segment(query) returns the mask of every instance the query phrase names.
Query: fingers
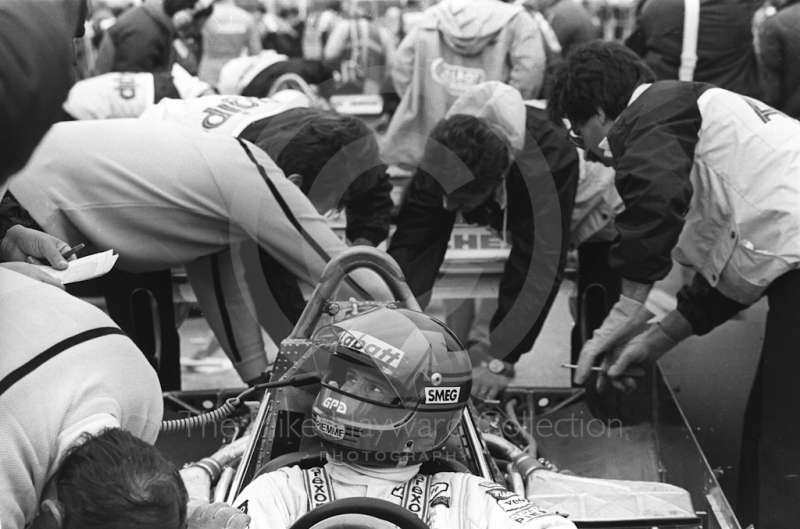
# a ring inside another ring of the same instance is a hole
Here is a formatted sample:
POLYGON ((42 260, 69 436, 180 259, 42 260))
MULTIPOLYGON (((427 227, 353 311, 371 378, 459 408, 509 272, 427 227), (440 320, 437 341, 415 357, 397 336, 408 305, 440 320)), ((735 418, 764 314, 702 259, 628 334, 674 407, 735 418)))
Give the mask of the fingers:
POLYGON ((223 502, 202 505, 196 508, 188 518, 188 529, 244 529, 249 526, 251 520, 250 516, 243 513, 239 510, 223 502))
POLYGON ((603 351, 599 343, 594 339, 587 342, 581 351, 576 372, 574 378, 574 382, 577 384, 582 384, 588 379, 591 374, 591 369, 595 364, 597 358, 603 351))
POLYGON ((472 396, 482 400, 493 400, 506 388, 510 380, 508 377, 498 374, 491 373, 485 368, 473 368, 473 384, 471 392, 472 396))
POLYGON ((46 259, 50 266, 59 270, 63 270, 68 268, 67 260, 63 258, 62 253, 69 250, 70 246, 66 243, 56 238, 43 233, 44 237, 37 238, 39 254, 34 256, 46 259))
POLYGON ((56 287, 64 290, 64 287, 60 280, 57 279, 35 266, 21 262, 9 262, 7 263, 0 263, 1 266, 39 281, 56 287))
POLYGON ((241 512, 236 509, 230 508, 236 512, 228 521, 224 528, 229 529, 244 529, 249 527, 251 520, 250 516, 241 512))
POLYGON ((250 437, 248 434, 223 447, 214 454, 211 457, 223 467, 239 457, 243 455, 249 443, 250 437))

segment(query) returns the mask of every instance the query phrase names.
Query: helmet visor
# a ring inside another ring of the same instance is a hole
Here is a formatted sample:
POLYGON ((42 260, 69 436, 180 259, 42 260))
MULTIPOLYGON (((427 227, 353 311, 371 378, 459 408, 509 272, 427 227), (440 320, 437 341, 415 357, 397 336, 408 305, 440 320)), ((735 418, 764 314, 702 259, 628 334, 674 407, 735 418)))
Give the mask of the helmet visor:
POLYGON ((409 400, 414 400, 415 395, 404 395, 403 389, 395 384, 368 358, 361 357, 357 359, 348 354, 336 351, 330 359, 328 367, 322 381, 323 386, 359 401, 391 408, 405 408, 409 400))

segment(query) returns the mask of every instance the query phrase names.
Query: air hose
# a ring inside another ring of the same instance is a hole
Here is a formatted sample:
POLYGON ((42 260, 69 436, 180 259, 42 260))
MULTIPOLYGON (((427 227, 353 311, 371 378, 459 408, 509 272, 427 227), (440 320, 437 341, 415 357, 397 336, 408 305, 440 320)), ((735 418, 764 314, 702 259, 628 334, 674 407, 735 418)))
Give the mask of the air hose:
POLYGON ((256 385, 245 390, 236 397, 228 398, 224 404, 215 410, 192 417, 163 421, 159 432, 166 433, 190 429, 202 426, 206 424, 219 421, 230 415, 241 403, 243 398, 255 391, 259 389, 271 388, 289 386, 293 386, 297 387, 312 384, 320 380, 319 373, 306 373, 284 380, 260 384, 256 385))
POLYGON ((533 456, 527 453, 509 441, 502 437, 493 434, 483 433, 482 435, 485 442, 490 453, 493 457, 512 462, 524 480, 527 480, 528 476, 538 469, 546 467, 533 456))

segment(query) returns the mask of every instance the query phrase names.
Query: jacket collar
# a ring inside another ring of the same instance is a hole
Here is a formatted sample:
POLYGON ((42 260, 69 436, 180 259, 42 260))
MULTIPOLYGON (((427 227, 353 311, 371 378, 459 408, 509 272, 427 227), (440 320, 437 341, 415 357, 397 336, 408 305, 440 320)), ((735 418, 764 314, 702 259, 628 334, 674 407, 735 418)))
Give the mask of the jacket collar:
MULTIPOLYGON (((646 83, 638 86, 634 91, 628 103, 627 107, 629 107, 648 89, 652 86, 652 83, 646 83)), ((598 146, 599 148, 603 149, 605 156, 613 158, 613 155, 608 141, 608 137, 604 137, 601 141, 598 146)))

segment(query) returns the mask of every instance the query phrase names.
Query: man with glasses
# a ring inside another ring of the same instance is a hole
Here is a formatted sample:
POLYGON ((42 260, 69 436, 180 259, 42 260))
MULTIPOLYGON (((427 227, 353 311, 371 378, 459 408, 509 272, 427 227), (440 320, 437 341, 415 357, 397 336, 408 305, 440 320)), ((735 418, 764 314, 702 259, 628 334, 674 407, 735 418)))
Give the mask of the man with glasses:
POLYGON ((588 151, 616 169, 616 185, 626 210, 615 218, 618 235, 609 255, 610 265, 623 276, 622 297, 582 351, 575 383, 585 383, 595 362, 601 359, 604 372, 598 382, 608 381, 623 391, 636 385, 621 374, 631 364, 651 364, 688 336, 706 334, 763 297, 768 297, 769 311, 759 367, 745 415, 737 513, 742 522, 770 528, 794 527, 800 516, 800 481, 800 411, 783 403, 800 401, 800 388, 795 379, 800 369, 800 239, 800 123, 763 103, 708 84, 676 81, 654 82, 654 74, 633 52, 616 43, 592 43, 575 52, 555 75, 549 109, 553 118, 568 117, 574 126, 574 141, 583 141, 588 151), (643 305, 653 285, 669 273, 673 259, 696 271, 692 284, 679 291, 677 308, 658 323, 647 325, 652 315, 643 305))
POLYGON ((514 365, 522 354, 530 350, 542 327, 559 287, 565 264, 579 171, 579 161, 576 151, 565 138, 566 133, 547 119, 545 111, 525 104, 518 91, 500 82, 490 82, 475 86, 459 97, 444 119, 435 126, 428 140, 420 167, 409 185, 397 221, 397 228, 388 250, 401 266, 411 289, 421 303, 426 304, 444 259, 458 212, 467 223, 488 226, 502 235, 510 233, 512 248, 500 282, 497 308, 490 325, 491 350, 489 356, 470 347, 474 369, 472 394, 482 399, 492 399, 507 386, 514 374, 514 365))

